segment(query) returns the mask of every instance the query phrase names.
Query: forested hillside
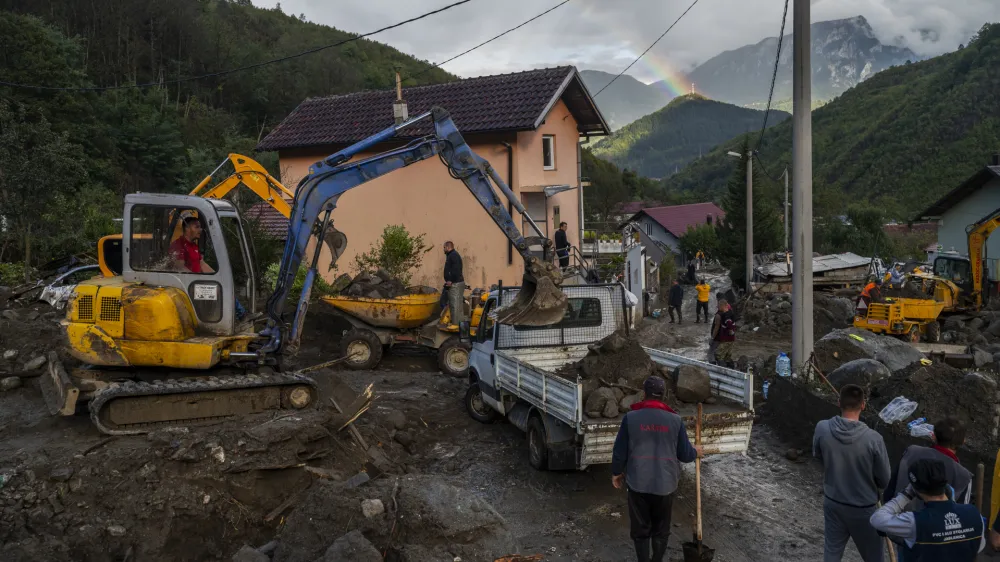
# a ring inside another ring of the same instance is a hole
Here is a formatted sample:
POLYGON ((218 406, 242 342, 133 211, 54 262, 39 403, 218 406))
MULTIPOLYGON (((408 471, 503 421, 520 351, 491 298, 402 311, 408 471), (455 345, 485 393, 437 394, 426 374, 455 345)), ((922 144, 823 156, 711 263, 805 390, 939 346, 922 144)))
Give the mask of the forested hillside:
MULTIPOLYGON (((1000 24, 988 24, 963 48, 947 55, 882 71, 812 113, 815 213, 837 214, 853 203, 869 203, 900 219, 908 219, 980 169, 1000 147, 1000 24)), ((734 166, 727 154, 743 140, 737 137, 664 182, 669 194, 692 193, 718 199, 734 166)), ((759 154, 774 177, 791 161, 792 124, 790 119, 767 131, 759 154)))
MULTIPOLYGON (((360 40, 281 63, 199 80, 184 79, 248 65, 348 39, 354 35, 273 10, 257 9, 247 0, 107 0, 99 2, 76 0, 0 0, 0 81, 59 88, 104 87, 155 82, 156 86, 95 91, 23 89, 0 85, 0 213, 8 227, 0 232, 0 262, 19 261, 27 256, 32 263, 90 248, 99 235, 121 228, 110 219, 120 216, 120 197, 134 191, 187 191, 231 152, 251 153, 259 138, 306 97, 391 87, 397 70, 404 76, 428 70, 405 85, 442 82, 455 77, 375 41, 360 40)), ((264 164, 276 167, 274 155, 263 155, 264 164)))
MULTIPOLYGON (((696 94, 677 97, 665 107, 626 126, 594 145, 593 150, 595 155, 613 162, 620 167, 631 169, 644 176, 656 178, 668 177, 717 145, 749 131, 759 130, 763 123, 763 112, 711 100, 696 94)), ((769 126, 788 118, 790 114, 774 110, 767 121, 769 126)))

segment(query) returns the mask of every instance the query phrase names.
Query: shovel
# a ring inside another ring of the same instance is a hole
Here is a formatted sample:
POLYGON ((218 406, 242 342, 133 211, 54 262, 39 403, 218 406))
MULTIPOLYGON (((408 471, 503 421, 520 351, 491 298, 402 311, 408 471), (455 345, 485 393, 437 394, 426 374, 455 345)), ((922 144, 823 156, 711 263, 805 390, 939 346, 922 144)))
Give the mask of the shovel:
MULTIPOLYGON (((714 550, 704 545, 702 541, 703 535, 700 477, 701 471, 701 462, 700 458, 696 458, 696 525, 693 542, 686 542, 682 545, 684 557, 684 562, 711 562, 714 557, 714 550)), ((697 407, 696 430, 696 445, 701 447, 702 408, 702 404, 698 403, 697 407)))

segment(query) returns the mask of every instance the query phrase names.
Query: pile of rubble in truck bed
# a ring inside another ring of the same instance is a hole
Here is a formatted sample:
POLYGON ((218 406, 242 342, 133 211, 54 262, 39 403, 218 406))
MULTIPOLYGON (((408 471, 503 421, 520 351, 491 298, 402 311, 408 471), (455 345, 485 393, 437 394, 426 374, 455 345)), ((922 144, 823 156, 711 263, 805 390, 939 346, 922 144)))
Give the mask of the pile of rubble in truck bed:
POLYGON ((615 418, 628 411, 634 403, 643 400, 643 383, 650 375, 658 375, 666 381, 667 395, 666 400, 668 404, 674 404, 678 401, 692 403, 712 401, 710 376, 703 368, 684 365, 673 371, 654 363, 636 338, 620 332, 616 332, 596 343, 591 345, 587 356, 576 362, 565 365, 556 373, 573 381, 579 376, 583 382, 584 411, 591 418, 615 418))

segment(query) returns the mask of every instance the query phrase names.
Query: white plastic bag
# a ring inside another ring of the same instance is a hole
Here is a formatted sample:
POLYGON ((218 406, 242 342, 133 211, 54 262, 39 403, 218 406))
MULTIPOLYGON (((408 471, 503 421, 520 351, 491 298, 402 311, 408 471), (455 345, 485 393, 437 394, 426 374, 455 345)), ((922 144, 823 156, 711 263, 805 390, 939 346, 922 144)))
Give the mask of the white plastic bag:
POLYGON ((889 404, 888 403, 878 415, 884 422, 889 424, 904 420, 914 413, 919 404, 902 396, 894 398, 889 404))

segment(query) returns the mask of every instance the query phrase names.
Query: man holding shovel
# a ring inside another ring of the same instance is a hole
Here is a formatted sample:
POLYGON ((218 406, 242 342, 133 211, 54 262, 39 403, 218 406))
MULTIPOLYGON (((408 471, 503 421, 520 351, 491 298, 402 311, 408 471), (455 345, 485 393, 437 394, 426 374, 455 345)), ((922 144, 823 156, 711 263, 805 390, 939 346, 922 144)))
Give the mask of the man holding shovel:
POLYGON ((683 420, 665 402, 665 381, 657 376, 650 376, 643 384, 645 399, 633 405, 623 419, 613 448, 612 469, 612 483, 617 490, 627 485, 629 514, 631 527, 630 534, 633 540, 639 562, 661 562, 666 552, 671 526, 671 511, 680 473, 680 463, 690 463, 701 455, 701 451, 690 443, 683 420))

